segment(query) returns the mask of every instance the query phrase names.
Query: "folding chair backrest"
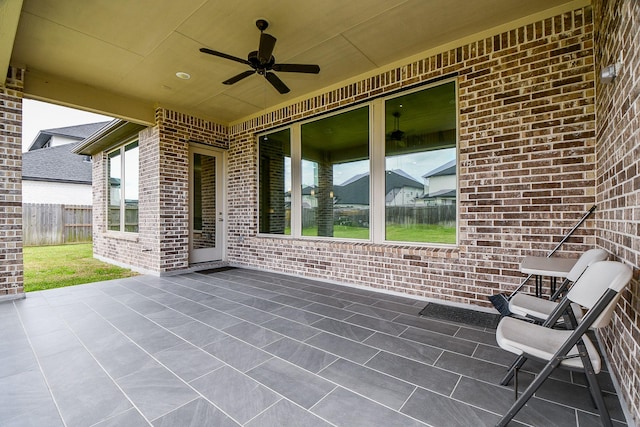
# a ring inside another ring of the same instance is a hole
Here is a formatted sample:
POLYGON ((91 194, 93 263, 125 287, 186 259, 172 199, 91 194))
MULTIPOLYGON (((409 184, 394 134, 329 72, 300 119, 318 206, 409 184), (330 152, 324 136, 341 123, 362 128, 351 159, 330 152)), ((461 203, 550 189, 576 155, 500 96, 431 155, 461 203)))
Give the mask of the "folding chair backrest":
POLYGON ((572 268, 567 275, 567 279, 572 282, 576 282, 584 272, 588 266, 595 262, 607 260, 609 254, 603 249, 590 249, 583 253, 572 268))
POLYGON ((599 261, 590 265, 570 290, 566 297, 573 302, 577 303, 583 307, 591 309, 609 289, 616 292, 617 296, 613 299, 594 321, 590 327, 593 328, 600 328, 606 326, 610 320, 622 291, 632 278, 632 269, 626 265, 619 262, 611 261, 599 261))

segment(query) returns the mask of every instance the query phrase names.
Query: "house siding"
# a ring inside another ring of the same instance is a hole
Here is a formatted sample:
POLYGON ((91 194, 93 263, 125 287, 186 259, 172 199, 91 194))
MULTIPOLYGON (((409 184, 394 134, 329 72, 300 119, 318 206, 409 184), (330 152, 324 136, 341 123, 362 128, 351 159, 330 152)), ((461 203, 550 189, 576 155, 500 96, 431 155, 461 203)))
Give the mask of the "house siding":
POLYGON ((595 28, 595 69, 599 70, 618 61, 622 52, 623 62, 618 77, 610 84, 597 83, 597 134, 596 155, 598 159, 596 173, 597 180, 596 193, 598 208, 596 215, 596 243, 612 254, 612 258, 626 263, 633 267, 635 273, 628 291, 624 295, 613 317, 612 325, 603 331, 604 341, 612 370, 620 385, 636 425, 640 423, 640 291, 638 272, 640 267, 640 54, 640 2, 633 0, 616 0, 612 1, 596 0, 594 4, 595 28))
POLYGON ((53 182, 29 180, 22 180, 22 193, 23 203, 69 204, 82 205, 91 205, 93 200, 91 184, 82 184, 53 182))
MULTIPOLYGON (((232 126, 229 155, 228 216, 228 259, 231 263, 451 301, 489 307, 488 295, 513 290, 523 278, 518 264, 525 255, 546 255, 566 231, 570 229, 595 202, 595 123, 592 9, 587 7, 523 26, 433 55, 232 126), (378 244, 257 236, 257 147, 255 133, 446 76, 455 74, 459 89, 459 245, 454 247, 378 244)), ((575 256, 595 244, 593 220, 589 220, 563 248, 562 256, 575 256)))
POLYGON ((23 281, 22 220, 22 139, 21 135, 22 127, 22 102, 24 83, 24 70, 9 66, 6 84, 0 87, 0 139, 0 203, 1 214, 0 219, 0 300, 24 297, 23 281))

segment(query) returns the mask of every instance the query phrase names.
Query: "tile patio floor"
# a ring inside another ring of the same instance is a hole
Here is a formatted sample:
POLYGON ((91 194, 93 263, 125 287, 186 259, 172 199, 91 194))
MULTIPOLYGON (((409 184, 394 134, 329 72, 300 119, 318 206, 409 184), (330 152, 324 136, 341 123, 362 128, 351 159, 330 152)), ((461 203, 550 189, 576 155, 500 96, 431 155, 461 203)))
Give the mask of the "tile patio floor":
MULTIPOLYGON (((24 300, 0 303, 0 426, 217 426, 277 427, 290 426, 493 426, 513 401, 513 389, 496 385, 512 357, 495 346, 494 331, 419 317, 422 301, 316 281, 241 269, 207 275, 196 273, 164 278, 145 276, 32 293, 24 300)), ((600 425, 581 376, 559 370, 511 425, 554 426, 595 426, 600 425)), ((601 380, 613 419, 625 420, 607 374, 601 380)), ((522 371, 520 380, 523 389, 532 375, 522 371)))

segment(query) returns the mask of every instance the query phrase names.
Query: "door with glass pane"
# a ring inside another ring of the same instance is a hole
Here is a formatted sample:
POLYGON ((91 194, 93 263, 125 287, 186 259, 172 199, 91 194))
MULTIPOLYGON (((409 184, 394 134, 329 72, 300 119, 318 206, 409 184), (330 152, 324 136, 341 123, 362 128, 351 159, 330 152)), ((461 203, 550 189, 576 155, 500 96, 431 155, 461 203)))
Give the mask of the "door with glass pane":
POLYGON ((223 162, 222 153, 198 148, 191 148, 190 154, 190 263, 198 263, 223 259, 224 214, 222 192, 223 162))

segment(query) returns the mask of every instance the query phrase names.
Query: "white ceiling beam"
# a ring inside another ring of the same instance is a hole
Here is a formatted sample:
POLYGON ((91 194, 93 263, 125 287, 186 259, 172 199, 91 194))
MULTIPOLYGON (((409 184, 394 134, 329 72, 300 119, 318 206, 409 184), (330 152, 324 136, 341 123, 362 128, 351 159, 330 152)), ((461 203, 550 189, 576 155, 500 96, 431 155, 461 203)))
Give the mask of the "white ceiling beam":
POLYGON ((0 86, 6 85, 7 72, 10 62, 14 43, 19 21, 23 0, 0 0, 0 86))
POLYGON ((27 70, 25 77, 24 93, 25 97, 33 99, 97 113, 145 125, 155 125, 155 112, 156 106, 151 102, 128 97, 91 86, 63 79, 59 77, 32 70, 27 70))

